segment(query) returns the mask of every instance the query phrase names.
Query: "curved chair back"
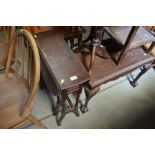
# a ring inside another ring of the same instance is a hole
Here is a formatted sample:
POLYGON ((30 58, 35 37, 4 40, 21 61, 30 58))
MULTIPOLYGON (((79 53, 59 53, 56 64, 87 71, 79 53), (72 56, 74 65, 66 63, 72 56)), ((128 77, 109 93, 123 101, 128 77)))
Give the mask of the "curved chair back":
POLYGON ((22 115, 25 116, 29 114, 30 114, 31 111, 33 106, 34 101, 34 97, 38 88, 40 77, 40 59, 38 50, 37 45, 32 35, 27 30, 21 29, 19 30, 17 30, 12 39, 10 45, 8 57, 6 67, 6 72, 5 74, 6 78, 10 78, 12 68, 11 63, 12 65, 12 61, 14 61, 14 65, 13 65, 15 73, 14 76, 17 80, 21 80, 22 82, 26 83, 27 86, 29 91, 29 96, 24 107, 21 112, 22 115), (20 68, 18 62, 20 62, 21 63, 20 68), (20 48, 21 50, 21 51, 19 50, 20 48))

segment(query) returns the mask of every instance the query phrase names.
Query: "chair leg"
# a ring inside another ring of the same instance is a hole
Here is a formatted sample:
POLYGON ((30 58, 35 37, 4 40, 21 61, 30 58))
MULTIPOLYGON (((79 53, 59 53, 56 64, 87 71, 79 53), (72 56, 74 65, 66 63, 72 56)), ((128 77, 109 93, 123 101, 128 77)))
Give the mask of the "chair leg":
POLYGON ((25 123, 29 121, 30 120, 25 119, 27 120, 21 120, 23 121, 19 122, 16 124, 10 127, 9 129, 16 129, 20 127, 25 124, 25 123))
POLYGON ((41 128, 46 129, 48 128, 44 125, 38 120, 30 114, 30 115, 26 118, 34 124, 41 128))

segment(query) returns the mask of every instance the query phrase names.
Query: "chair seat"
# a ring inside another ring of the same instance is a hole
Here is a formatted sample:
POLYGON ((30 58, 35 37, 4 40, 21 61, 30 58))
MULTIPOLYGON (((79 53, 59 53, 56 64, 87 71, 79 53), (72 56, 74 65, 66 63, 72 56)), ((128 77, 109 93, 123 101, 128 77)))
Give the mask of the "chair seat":
POLYGON ((28 89, 24 83, 24 82, 19 81, 14 79, 14 78, 9 79, 5 79, 4 75, 1 75, 0 78, 0 119, 0 128, 9 128, 19 122, 23 120, 23 118, 19 116, 22 107, 23 107, 26 102, 26 100, 29 94, 28 91, 28 89))
POLYGON ((6 61, 8 53, 8 43, 3 41, 0 41, 0 70, 4 68, 5 66, 6 61))

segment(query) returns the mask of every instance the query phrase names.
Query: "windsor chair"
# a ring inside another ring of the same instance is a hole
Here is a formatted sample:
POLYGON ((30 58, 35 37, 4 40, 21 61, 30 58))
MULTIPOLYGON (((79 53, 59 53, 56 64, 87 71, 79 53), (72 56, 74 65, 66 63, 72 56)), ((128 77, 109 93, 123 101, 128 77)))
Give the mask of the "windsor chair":
POLYGON ((5 74, 1 75, 0 76, 0 128, 16 128, 23 124, 27 121, 30 121, 35 124, 42 128, 46 128, 43 124, 31 115, 31 112, 34 105, 35 97, 36 92, 38 88, 40 77, 40 59, 37 46, 35 41, 31 34, 27 31, 23 29, 20 29, 14 33, 13 37, 10 43, 8 57, 6 65, 6 70, 5 74), (10 72, 11 64, 12 61, 14 61, 14 65, 13 65, 15 72, 14 74, 10 72), (18 60, 21 59, 21 70, 19 69, 18 64, 18 60), (21 47, 21 51, 19 50, 20 48, 18 47, 21 47))

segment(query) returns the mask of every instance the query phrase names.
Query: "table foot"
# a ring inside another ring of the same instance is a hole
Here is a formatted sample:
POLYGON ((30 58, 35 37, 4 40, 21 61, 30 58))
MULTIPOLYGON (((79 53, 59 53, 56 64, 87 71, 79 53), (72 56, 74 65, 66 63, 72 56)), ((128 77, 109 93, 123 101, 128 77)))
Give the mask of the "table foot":
POLYGON ((134 86, 134 88, 138 86, 138 82, 130 81, 128 82, 130 83, 133 88, 134 86))
POLYGON ((80 108, 81 112, 84 113, 88 112, 88 107, 84 105, 81 105, 80 108))
POLYGON ((100 88, 101 87, 97 87, 93 89, 88 89, 90 88, 86 86, 84 87, 86 98, 85 104, 81 104, 80 109, 82 113, 84 113, 88 112, 88 104, 90 100, 90 98, 91 100, 93 96, 94 96, 99 92, 100 88))

